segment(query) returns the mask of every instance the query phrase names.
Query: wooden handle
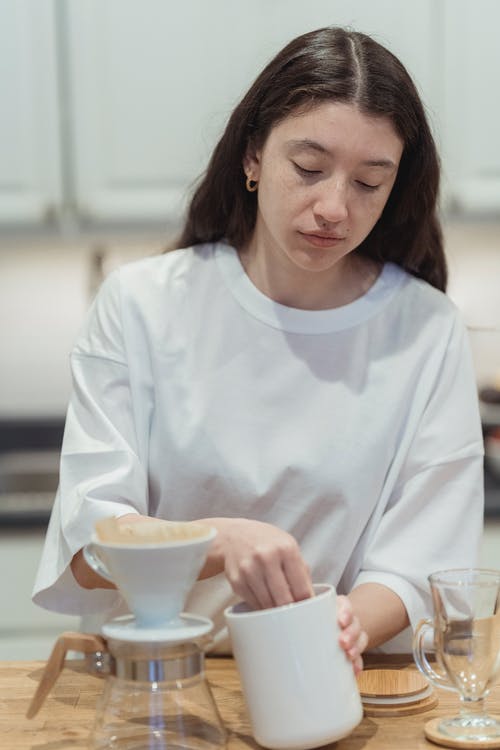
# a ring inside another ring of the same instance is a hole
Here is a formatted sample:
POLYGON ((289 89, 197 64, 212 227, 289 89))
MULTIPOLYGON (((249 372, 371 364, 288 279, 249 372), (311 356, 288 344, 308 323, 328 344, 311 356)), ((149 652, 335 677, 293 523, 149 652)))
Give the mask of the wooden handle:
POLYGON ((57 640, 50 655, 40 681, 25 716, 30 719, 37 714, 63 668, 67 651, 72 650, 87 653, 94 653, 98 651, 107 652, 107 646, 106 641, 97 635, 74 632, 67 632, 63 633, 57 640))

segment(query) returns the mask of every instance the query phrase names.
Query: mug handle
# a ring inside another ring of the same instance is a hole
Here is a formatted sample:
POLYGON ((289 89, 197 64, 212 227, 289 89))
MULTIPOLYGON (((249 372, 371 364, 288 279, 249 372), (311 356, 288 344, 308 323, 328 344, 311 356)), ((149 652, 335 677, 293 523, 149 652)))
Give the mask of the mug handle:
POLYGON ((83 549, 83 555, 88 565, 103 578, 113 583, 115 583, 104 563, 99 556, 95 548, 94 543, 86 544, 83 549))
POLYGON ((445 675, 438 672, 432 667, 428 660, 424 644, 426 636, 430 632, 434 633, 434 628, 432 620, 426 619, 419 622, 415 630, 413 641, 413 655, 416 665, 422 674, 432 683, 436 686, 454 692, 458 691, 451 683, 445 675))

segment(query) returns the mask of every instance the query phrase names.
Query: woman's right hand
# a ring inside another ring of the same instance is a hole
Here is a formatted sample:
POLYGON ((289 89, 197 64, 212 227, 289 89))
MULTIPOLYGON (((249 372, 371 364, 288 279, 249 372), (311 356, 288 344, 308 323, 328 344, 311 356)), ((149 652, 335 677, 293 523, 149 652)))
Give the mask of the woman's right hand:
MULTIPOLYGON (((253 608, 258 609, 273 607, 301 600, 313 595, 312 583, 308 567, 301 554, 298 543, 290 534, 268 523, 246 519, 232 518, 206 518, 199 521, 214 526, 218 533, 211 546, 199 578, 206 578, 221 572, 225 573, 234 592, 253 608)), ((88 566, 80 549, 73 558, 71 565, 74 577, 83 588, 114 588, 113 584, 103 579, 88 566)), ((119 517, 119 525, 143 521, 158 522, 158 519, 132 513, 119 517)))
POLYGON ((229 518, 199 519, 214 526, 219 533, 212 544, 206 564, 200 577, 207 577, 223 570, 234 592, 253 608, 259 609, 282 605, 307 598, 313 595, 312 583, 308 567, 301 554, 298 543, 290 534, 268 523, 246 519, 229 518))

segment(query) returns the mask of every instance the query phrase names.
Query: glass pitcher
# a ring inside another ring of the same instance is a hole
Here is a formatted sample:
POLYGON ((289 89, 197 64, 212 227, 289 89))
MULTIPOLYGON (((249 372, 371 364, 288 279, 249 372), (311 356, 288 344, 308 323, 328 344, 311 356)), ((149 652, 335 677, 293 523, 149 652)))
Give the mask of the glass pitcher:
POLYGON ((95 721, 88 742, 89 750, 176 750, 182 748, 197 750, 222 750, 226 745, 226 733, 204 673, 204 653, 197 642, 179 643, 117 640, 76 633, 66 633, 57 641, 27 715, 29 719, 37 713, 62 668, 66 650, 85 651, 88 671, 106 677, 103 691, 97 703, 95 721))

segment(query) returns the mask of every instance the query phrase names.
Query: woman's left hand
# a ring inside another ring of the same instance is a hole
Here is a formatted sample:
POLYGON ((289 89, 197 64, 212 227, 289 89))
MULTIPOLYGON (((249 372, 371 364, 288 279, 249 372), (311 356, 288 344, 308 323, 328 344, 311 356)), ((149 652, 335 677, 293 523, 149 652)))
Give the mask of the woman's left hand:
POLYGON ((363 660, 361 655, 366 647, 368 642, 368 636, 362 628, 358 618, 353 611, 351 603, 347 596, 338 595, 337 598, 337 618, 339 626, 341 629, 339 640, 341 646, 352 663, 355 674, 361 672, 363 668, 363 660))

